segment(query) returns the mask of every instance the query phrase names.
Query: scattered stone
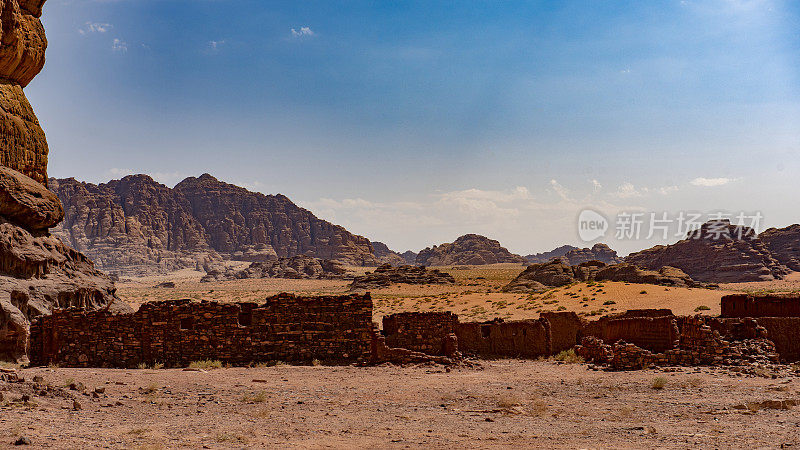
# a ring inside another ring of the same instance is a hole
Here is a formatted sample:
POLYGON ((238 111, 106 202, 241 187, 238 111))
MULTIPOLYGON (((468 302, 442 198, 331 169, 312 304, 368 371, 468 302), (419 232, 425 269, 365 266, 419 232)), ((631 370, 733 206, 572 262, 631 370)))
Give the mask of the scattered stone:
POLYGON ((31 441, 27 437, 21 436, 14 442, 15 447, 16 446, 31 445, 31 441))
POLYGON ((82 410, 82 405, 77 400, 73 400, 73 404, 72 407, 73 411, 77 411, 82 410))
POLYGON ((368 273, 363 276, 356 277, 348 288, 352 291, 377 289, 400 283, 407 284, 454 284, 455 280, 452 275, 435 269, 427 269, 423 266, 407 266, 393 267, 387 264, 379 267, 372 273, 368 273))

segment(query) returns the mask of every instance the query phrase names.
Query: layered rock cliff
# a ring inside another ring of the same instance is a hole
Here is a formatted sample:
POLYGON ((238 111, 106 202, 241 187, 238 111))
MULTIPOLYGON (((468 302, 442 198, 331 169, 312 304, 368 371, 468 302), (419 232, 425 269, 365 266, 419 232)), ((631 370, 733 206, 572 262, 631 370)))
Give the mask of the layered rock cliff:
POLYGON ((416 264, 427 266, 458 265, 480 265, 500 263, 525 263, 525 259, 519 255, 513 254, 500 245, 498 241, 474 234, 468 234, 458 238, 455 242, 443 244, 427 248, 419 252, 416 258, 416 264))
POLYGON ((625 258, 625 262, 631 263, 641 267, 656 270, 664 266, 670 266, 680 269, 696 280, 714 283, 764 281, 782 279, 790 272, 789 268, 775 258, 763 240, 758 237, 751 228, 731 225, 728 220, 704 223, 701 228, 689 234, 686 239, 667 246, 658 246, 632 254, 625 258))
POLYGON ((574 249, 569 251, 560 257, 558 258, 570 265, 578 265, 585 262, 594 261, 600 261, 607 264, 616 264, 622 262, 622 258, 618 256, 616 251, 613 250, 605 244, 597 243, 592 248, 574 249))
POLYGON ((51 186, 64 204, 65 220, 54 232, 91 257, 105 270, 136 274, 167 271, 186 267, 199 268, 212 261, 224 259, 251 261, 267 261, 304 254, 322 259, 334 259, 349 265, 379 265, 382 261, 368 239, 350 233, 344 228, 320 219, 282 195, 264 195, 218 180, 210 175, 187 178, 171 189, 144 175, 134 175, 99 185, 69 179, 51 180, 51 186))

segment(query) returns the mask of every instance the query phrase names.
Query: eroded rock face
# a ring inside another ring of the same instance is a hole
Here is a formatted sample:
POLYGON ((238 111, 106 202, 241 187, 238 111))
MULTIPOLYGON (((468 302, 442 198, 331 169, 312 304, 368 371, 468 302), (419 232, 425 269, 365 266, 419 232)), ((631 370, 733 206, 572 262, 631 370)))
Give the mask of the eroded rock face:
POLYGON ((796 224, 781 229, 770 228, 759 235, 759 239, 763 242, 765 246, 780 263, 785 265, 790 269, 796 271, 800 271, 800 225, 796 224))
POLYGON ((382 264, 389 264, 394 266, 398 265, 402 265, 406 263, 405 257, 397 252, 393 251, 385 244, 381 242, 373 241, 371 243, 375 255, 382 264))
POLYGON ((433 269, 427 269, 423 266, 413 266, 407 265, 396 267, 387 264, 378 267, 374 272, 361 276, 355 278, 349 288, 351 291, 376 289, 390 286, 390 285, 399 283, 408 284, 454 284, 455 280, 452 275, 433 269))
POLYGON ((559 258, 569 265, 578 265, 585 262, 594 261, 599 261, 608 264, 616 264, 622 262, 622 258, 618 257, 617 252, 613 250, 605 244, 597 243, 592 248, 574 249, 569 251, 559 258))
POLYGON ((531 265, 507 285, 502 288, 503 292, 541 292, 551 288, 565 286, 577 282, 610 281, 632 283, 651 284, 680 287, 691 287, 699 285, 694 280, 681 270, 671 267, 663 267, 658 270, 645 270, 627 263, 608 265, 600 261, 589 261, 576 265, 571 266, 558 259, 545 263, 531 265))
POLYGON ((332 279, 345 278, 348 274, 347 270, 337 261, 320 259, 304 255, 300 255, 288 258, 281 258, 275 261, 261 262, 253 262, 246 269, 238 270, 219 268, 213 265, 205 267, 207 274, 202 278, 201 282, 221 281, 243 279, 274 278, 303 279, 332 279))
POLYGON ((47 45, 44 29, 39 19, 44 0, 0 0, 0 165, 7 166, 24 174, 43 184, 47 182, 47 163, 48 149, 44 133, 31 107, 22 90, 41 70, 45 61, 45 52, 47 45))
POLYGON ((689 234, 687 238, 672 245, 656 247, 629 255, 625 261, 644 268, 657 269, 666 266, 674 267, 682 270, 692 278, 699 281, 716 283, 764 281, 783 279, 791 270, 779 262, 768 249, 763 240, 759 239, 750 228, 731 225, 728 220, 705 223, 701 228, 689 234))
POLYGON ((335 259, 349 265, 380 265, 369 239, 349 233, 343 228, 320 219, 281 195, 263 195, 220 181, 207 174, 200 177, 187 178, 172 189, 156 182, 146 175, 134 175, 100 185, 78 182, 73 179, 51 179, 51 186, 64 204, 65 220, 53 232, 93 259, 101 269, 133 274, 164 272, 184 268, 200 268, 215 261, 230 260, 264 262, 305 254, 322 259, 335 259))
POLYGON ((544 263, 548 262, 553 259, 561 257, 565 255, 569 252, 573 250, 579 250, 578 248, 570 245, 565 245, 548 252, 544 252, 540 253, 527 255, 524 257, 527 262, 532 263, 544 263))
POLYGON ((61 221, 64 215, 61 203, 58 197, 39 183, 21 173, 6 167, 0 166, 0 215, 26 228, 36 230, 46 229, 52 227, 61 221))
POLYGON ((416 264, 427 266, 460 265, 480 265, 500 263, 525 263, 525 259, 518 255, 510 253, 506 248, 502 247, 498 241, 474 234, 468 234, 458 238, 455 242, 427 248, 419 252, 416 258, 416 264))

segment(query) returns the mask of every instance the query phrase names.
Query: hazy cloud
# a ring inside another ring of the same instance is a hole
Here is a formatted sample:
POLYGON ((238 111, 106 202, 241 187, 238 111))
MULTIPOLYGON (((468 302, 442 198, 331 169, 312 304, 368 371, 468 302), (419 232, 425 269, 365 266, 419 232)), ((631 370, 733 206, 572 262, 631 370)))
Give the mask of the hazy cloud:
POLYGON ((107 23, 91 22, 86 22, 86 24, 78 30, 80 34, 84 35, 94 33, 105 33, 113 27, 112 25, 107 23))
POLYGON ((316 33, 307 26, 304 26, 299 28, 299 30, 294 28, 291 28, 291 33, 293 37, 297 38, 308 37, 312 37, 316 36, 316 33))
POLYGON ((709 178, 699 177, 694 179, 689 183, 695 186, 708 187, 713 187, 722 186, 730 183, 736 180, 735 179, 723 177, 717 178, 709 178))
POLYGON ((127 43, 117 38, 116 37, 113 41, 112 46, 112 50, 116 52, 120 52, 124 53, 128 51, 127 43))

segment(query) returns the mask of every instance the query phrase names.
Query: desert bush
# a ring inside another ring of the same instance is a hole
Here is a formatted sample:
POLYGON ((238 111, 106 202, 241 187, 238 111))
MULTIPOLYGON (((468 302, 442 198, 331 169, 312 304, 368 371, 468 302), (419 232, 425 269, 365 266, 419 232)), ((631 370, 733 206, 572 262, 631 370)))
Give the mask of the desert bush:
POLYGON ((266 401, 267 396, 264 391, 260 391, 254 393, 246 394, 242 397, 242 401, 246 403, 262 403, 266 401))
POLYGON ((575 353, 574 349, 570 349, 562 351, 555 356, 555 360, 564 362, 569 363, 582 363, 584 362, 583 358, 579 356, 575 353))
POLYGON ((194 369, 218 369, 223 367, 222 362, 218 360, 200 360, 198 361, 194 361, 190 363, 188 367, 194 369))
POLYGON ((695 312, 704 311, 710 310, 710 307, 703 305, 701 305, 694 309, 695 312))
POLYGON ((658 377, 653 380, 651 384, 651 388, 655 390, 660 390, 664 388, 665 387, 667 383, 667 379, 663 377, 658 377))

